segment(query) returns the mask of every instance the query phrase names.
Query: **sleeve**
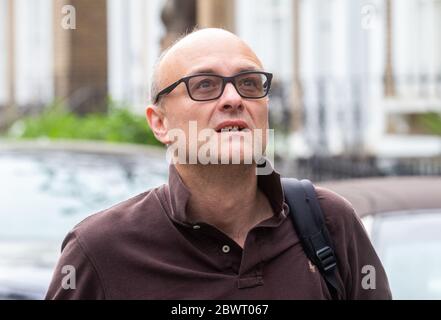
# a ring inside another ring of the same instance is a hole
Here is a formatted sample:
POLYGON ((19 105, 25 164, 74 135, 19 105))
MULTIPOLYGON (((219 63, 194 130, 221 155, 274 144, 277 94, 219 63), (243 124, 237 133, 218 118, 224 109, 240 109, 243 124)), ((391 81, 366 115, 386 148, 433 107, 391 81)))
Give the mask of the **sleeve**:
POLYGON ((335 248, 338 262, 338 280, 343 287, 343 298, 351 300, 388 300, 392 298, 386 273, 380 260, 359 217, 351 203, 336 193, 328 189, 317 187, 316 191, 325 217, 325 221, 335 248))
POLYGON ((78 236, 73 231, 68 234, 63 242, 61 256, 57 264, 50 284, 45 299, 50 300, 88 299, 93 300, 102 299, 106 298, 101 279, 96 267, 85 251, 78 236))
POLYGON ((348 274, 349 276, 346 282, 347 299, 376 300, 389 300, 393 298, 390 290, 386 273, 380 260, 367 234, 361 221, 352 208, 352 235, 348 237, 349 243, 347 243, 347 263, 349 267, 348 274))

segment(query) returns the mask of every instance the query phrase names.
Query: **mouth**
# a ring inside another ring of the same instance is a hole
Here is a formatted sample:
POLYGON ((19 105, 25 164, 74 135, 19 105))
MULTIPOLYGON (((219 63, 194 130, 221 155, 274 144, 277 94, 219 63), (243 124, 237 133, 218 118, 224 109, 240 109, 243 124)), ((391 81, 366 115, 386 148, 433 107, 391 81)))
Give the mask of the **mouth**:
POLYGON ((216 127, 215 131, 219 133, 226 132, 243 132, 250 131, 250 130, 247 124, 243 121, 227 121, 222 123, 216 127))

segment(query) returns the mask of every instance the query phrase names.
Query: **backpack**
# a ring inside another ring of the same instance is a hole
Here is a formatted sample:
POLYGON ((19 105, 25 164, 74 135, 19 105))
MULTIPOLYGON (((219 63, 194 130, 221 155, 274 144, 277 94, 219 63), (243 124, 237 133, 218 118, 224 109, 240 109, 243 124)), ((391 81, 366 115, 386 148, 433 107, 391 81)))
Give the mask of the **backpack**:
POLYGON ((297 232, 304 251, 309 260, 318 268, 327 285, 333 299, 337 300, 341 299, 343 290, 336 278, 336 274, 338 271, 334 247, 331 240, 329 233, 325 224, 323 215, 312 183, 308 180, 299 180, 291 178, 282 178, 281 180, 285 197, 294 226, 297 232))

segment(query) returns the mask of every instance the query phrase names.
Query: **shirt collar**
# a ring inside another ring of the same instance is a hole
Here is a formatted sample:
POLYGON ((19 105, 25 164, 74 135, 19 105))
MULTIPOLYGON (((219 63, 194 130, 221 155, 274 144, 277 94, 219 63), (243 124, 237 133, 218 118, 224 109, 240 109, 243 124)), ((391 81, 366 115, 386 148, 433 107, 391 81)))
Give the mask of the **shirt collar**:
MULTIPOLYGON (((189 223, 187 218, 186 209, 191 193, 190 189, 185 185, 176 168, 173 164, 170 164, 169 171, 168 185, 170 205, 171 209, 170 216, 172 220, 181 224, 188 225, 189 223)), ((284 199, 280 176, 278 172, 273 169, 269 175, 258 175, 257 183, 259 188, 267 197, 271 205, 274 212, 274 218, 280 222, 286 215, 286 204, 284 203, 284 199)))

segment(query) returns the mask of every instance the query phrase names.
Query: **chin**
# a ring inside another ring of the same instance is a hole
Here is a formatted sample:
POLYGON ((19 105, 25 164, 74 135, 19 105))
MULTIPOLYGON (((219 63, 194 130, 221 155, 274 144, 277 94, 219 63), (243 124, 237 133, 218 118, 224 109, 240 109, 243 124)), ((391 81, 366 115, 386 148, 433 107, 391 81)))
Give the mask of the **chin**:
POLYGON ((254 151, 252 145, 236 143, 232 142, 226 149, 222 150, 219 155, 219 163, 228 164, 250 164, 254 163, 254 151))

